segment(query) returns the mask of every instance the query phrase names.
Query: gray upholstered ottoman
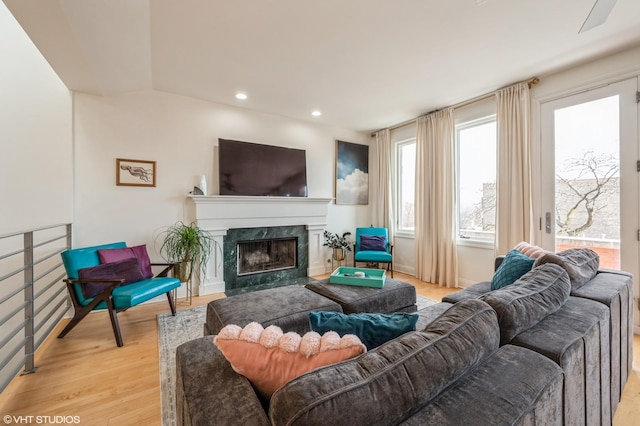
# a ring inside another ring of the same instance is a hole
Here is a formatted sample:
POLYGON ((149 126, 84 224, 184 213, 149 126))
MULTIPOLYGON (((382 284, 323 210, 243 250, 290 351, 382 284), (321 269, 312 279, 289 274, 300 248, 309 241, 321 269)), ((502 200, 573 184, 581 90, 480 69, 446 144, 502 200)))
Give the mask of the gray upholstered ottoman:
POLYGON ((255 321, 266 327, 270 325, 277 325, 285 332, 293 331, 302 335, 310 330, 308 314, 313 311, 330 311, 343 312, 339 304, 301 286, 287 286, 251 292, 212 301, 207 306, 206 322, 204 328, 204 335, 217 334, 225 325, 234 324, 243 327, 249 323, 255 321))
POLYGON ((453 304, 444 302, 440 302, 432 305, 430 305, 417 311, 419 318, 416 325, 416 331, 422 331, 432 322, 450 308, 453 304))
POLYGON ((313 282, 306 285, 306 288, 338 303, 345 314, 369 312, 376 313, 409 312, 416 312, 417 308, 416 303, 416 291, 413 285, 400 281, 387 278, 383 288, 373 288, 329 283, 328 279, 313 282))

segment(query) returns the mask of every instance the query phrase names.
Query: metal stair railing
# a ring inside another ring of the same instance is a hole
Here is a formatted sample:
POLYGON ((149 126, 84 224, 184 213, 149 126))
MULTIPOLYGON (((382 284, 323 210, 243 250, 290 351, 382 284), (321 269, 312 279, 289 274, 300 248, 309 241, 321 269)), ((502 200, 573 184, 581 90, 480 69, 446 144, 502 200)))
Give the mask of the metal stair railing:
POLYGON ((23 368, 22 375, 36 372, 35 359, 35 352, 64 316, 70 306, 66 287, 61 281, 66 275, 60 256, 61 252, 71 247, 71 224, 59 224, 22 232, 0 235, 0 393, 23 368))

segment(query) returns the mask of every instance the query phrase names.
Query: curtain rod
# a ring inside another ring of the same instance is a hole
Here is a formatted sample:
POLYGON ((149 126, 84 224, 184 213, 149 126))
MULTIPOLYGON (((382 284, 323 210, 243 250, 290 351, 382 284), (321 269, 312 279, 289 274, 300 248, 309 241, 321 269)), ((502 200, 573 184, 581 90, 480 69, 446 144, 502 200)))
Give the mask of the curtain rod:
MULTIPOLYGON (((478 102, 488 99, 492 97, 499 91, 513 85, 509 85, 489 93, 461 102, 450 107, 456 109, 464 107, 472 104, 478 102)), ((389 127, 388 126, 388 130, 393 130, 415 123, 419 117, 417 117, 394 125, 389 127)), ((535 77, 528 81, 527 83, 530 89, 532 85, 538 84, 540 80, 538 77, 535 77)), ((439 111, 441 109, 436 109, 420 116, 428 115, 435 112, 439 111)), ((371 133, 371 137, 375 137, 376 132, 371 133)))

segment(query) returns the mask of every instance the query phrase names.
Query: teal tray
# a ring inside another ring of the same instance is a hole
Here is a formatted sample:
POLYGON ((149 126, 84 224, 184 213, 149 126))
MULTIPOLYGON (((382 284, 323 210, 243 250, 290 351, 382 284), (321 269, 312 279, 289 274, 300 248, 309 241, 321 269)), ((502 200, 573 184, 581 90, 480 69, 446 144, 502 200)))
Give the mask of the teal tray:
POLYGON ((349 267, 339 267, 329 276, 329 282, 333 284, 338 284, 367 287, 380 288, 384 287, 386 276, 385 269, 379 269, 357 268, 349 267), (363 278, 352 276, 357 271, 365 272, 365 277, 363 278))

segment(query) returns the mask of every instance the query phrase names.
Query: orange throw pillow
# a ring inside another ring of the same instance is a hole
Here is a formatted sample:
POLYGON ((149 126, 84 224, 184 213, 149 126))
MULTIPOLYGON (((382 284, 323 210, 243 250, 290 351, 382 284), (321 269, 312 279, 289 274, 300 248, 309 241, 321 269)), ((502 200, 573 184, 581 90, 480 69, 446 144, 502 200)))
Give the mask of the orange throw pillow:
POLYGON ((264 329, 259 323, 253 322, 242 328, 236 325, 226 325, 213 340, 236 372, 246 377, 263 397, 269 399, 275 391, 290 380, 316 368, 340 362, 354 357, 366 352, 366 348, 356 335, 346 335, 341 338, 336 332, 330 331, 321 336, 315 332, 308 332, 303 337, 293 332, 283 333, 279 327, 272 325, 264 329))

